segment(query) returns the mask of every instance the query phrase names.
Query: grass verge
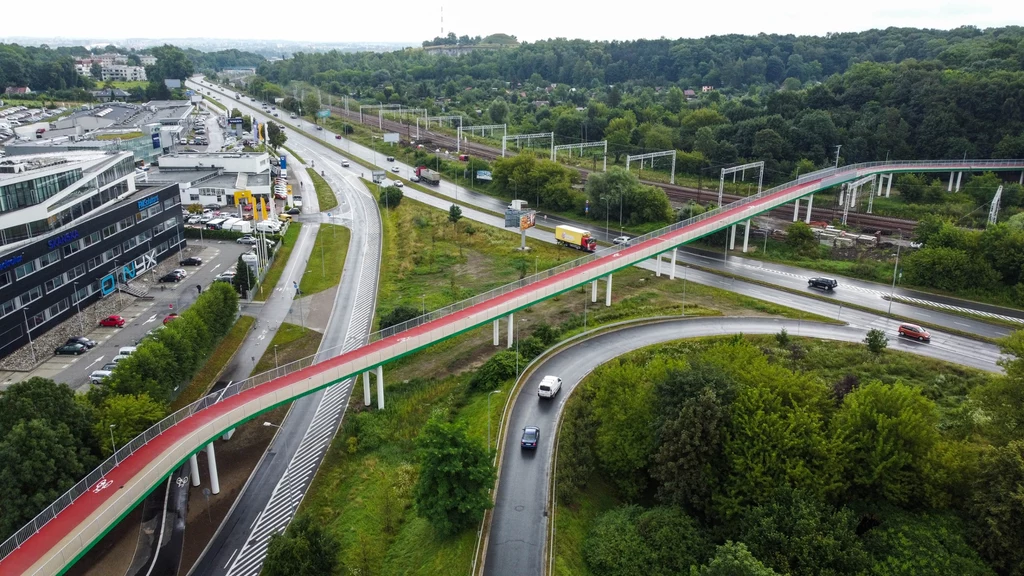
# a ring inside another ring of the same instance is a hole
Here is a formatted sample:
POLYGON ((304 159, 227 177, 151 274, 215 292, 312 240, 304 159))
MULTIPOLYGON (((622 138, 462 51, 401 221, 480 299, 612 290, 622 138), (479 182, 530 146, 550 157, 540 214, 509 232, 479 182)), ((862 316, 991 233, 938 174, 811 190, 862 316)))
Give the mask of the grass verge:
POLYGON ((317 293, 337 285, 341 278, 350 239, 350 230, 342 226, 331 224, 321 224, 305 270, 300 283, 300 291, 306 295, 317 293))
POLYGON ((305 162, 303 158, 298 154, 294 151, 288 147, 282 145, 282 148, 285 150, 295 158, 299 163, 304 164, 305 164, 305 162))
POLYGON ((330 210, 338 206, 338 201, 330 185, 314 170, 310 168, 305 168, 314 184, 316 194, 318 199, 320 211, 322 212, 330 210))
POLYGON ((288 323, 282 323, 277 330, 266 351, 257 363, 252 374, 257 374, 274 369, 275 365, 280 366, 314 355, 318 350, 322 337, 321 333, 311 329, 288 323), (277 355, 275 359, 275 347, 277 355))
POLYGON ((203 366, 183 391, 171 404, 169 412, 173 412, 202 397, 214 383, 219 375, 238 349, 251 329, 256 318, 242 315, 238 319, 207 360, 203 366))
POLYGON ((279 281, 299 235, 301 224, 297 222, 292 222, 288 224, 288 228, 282 239, 282 244, 276 255, 273 263, 253 299, 256 301, 263 301, 271 295, 276 286, 279 281))
POLYGON ((226 112, 228 111, 227 107, 223 104, 214 99, 209 96, 204 94, 203 97, 206 101, 226 112))

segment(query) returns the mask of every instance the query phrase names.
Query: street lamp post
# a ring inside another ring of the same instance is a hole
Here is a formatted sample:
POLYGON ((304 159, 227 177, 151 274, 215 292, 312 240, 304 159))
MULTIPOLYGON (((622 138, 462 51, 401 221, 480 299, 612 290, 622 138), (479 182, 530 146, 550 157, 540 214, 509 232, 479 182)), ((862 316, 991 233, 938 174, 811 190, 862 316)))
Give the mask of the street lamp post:
POLYGON ((116 445, 114 439, 113 430, 116 426, 116 424, 109 424, 109 430, 111 439, 112 449, 113 455, 115 459, 115 465, 119 464, 118 463, 117 458, 117 450, 116 445))
POLYGON ((31 335, 31 328, 29 325, 27 315, 27 306, 22 308, 25 321, 26 331, 29 341, 31 353, 32 353, 33 365, 37 362, 37 360, 31 335))
POLYGON ((501 393, 501 390, 495 390, 488 393, 487 398, 487 402, 488 410, 487 408, 488 422, 488 452, 491 448, 491 423, 492 417, 490 409, 490 401, 491 395, 497 393, 501 393))
POLYGON ((421 294, 421 315, 425 315, 425 294, 421 294))
POLYGON ((606 240, 610 236, 609 231, 609 198, 606 196, 603 197, 606 203, 606 240))
POLYGON ((899 261, 899 257, 901 245, 900 243, 902 240, 902 233, 901 229, 898 229, 899 235, 900 236, 899 241, 897 244, 897 248, 896 259, 894 267, 893 278, 890 295, 888 307, 888 315, 891 319, 891 310, 892 302, 894 295, 895 284, 897 279, 897 274, 899 261))
POLYGON ((274 347, 275 369, 279 368, 278 359, 278 345, 274 345, 274 347))
POLYGON ((79 319, 80 331, 84 334, 84 324, 81 315, 80 303, 80 299, 77 287, 79 283, 78 281, 74 281, 73 283, 77 314, 79 319))

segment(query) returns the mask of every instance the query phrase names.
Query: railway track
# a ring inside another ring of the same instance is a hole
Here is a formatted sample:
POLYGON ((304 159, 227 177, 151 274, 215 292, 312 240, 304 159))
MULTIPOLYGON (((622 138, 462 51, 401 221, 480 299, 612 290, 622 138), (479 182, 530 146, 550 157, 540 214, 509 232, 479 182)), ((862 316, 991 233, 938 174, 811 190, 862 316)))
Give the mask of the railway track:
MULTIPOLYGON (((450 152, 458 148, 460 154, 467 154, 490 161, 501 157, 501 150, 478 143, 463 141, 459 147, 456 138, 446 134, 429 131, 421 127, 417 139, 414 126, 386 118, 381 122, 378 117, 363 115, 363 125, 377 126, 404 136, 407 141, 430 145, 450 152)), ((917 225, 917 221, 855 212, 848 213, 848 223, 867 232, 912 232, 917 225)), ((678 204, 686 204, 692 200, 704 204, 717 201, 717 189, 700 189, 655 181, 641 179, 641 183, 662 188, 671 202, 678 204)), ((811 220, 831 222, 842 216, 842 208, 819 205, 812 206, 811 220)), ((782 208, 771 211, 771 216, 780 219, 793 219, 793 209, 782 208)), ((341 108, 331 107, 332 112, 351 120, 359 121, 359 113, 345 110, 341 108)), ((742 195, 724 193, 723 203, 730 203, 739 199, 742 195)), ((584 182, 591 170, 576 167, 584 182)), ((800 219, 805 220, 806 202, 801 205, 800 219)), ((508 155, 515 155, 510 150, 508 155)))

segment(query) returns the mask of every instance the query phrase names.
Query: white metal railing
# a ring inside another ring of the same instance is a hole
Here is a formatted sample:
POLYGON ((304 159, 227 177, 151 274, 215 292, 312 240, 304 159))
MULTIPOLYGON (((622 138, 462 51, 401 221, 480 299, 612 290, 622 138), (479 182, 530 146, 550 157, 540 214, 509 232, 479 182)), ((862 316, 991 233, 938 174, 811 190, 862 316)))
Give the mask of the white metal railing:
MULTIPOLYGON (((220 392, 206 396, 164 418, 121 448, 0 545, 0 560, 4 559, 47 523, 98 482, 121 462, 159 435, 186 419, 224 399, 313 365, 316 359, 328 359, 342 353, 342 346, 336 346, 235 383, 220 392)), ((890 169, 879 172, 925 170, 975 171, 984 170, 1024 170, 1024 160, 969 160, 971 161, 872 162, 825 169, 803 175, 796 180, 738 200, 728 205, 715 209, 632 239, 629 244, 633 246, 668 234, 775 194, 783 190, 819 180, 818 184, 803 191, 795 197, 801 197, 863 175, 867 171, 882 166, 890 169)), ((622 247, 607 247, 588 255, 428 313, 397 325, 370 334, 368 342, 375 342, 483 303, 621 251, 622 247)), ((665 251, 672 249, 674 245, 666 244, 665 251)), ((769 204, 763 209, 767 210, 776 207, 769 204)), ((793 200, 787 197, 781 204, 793 200)), ((723 228, 734 223, 725 222, 723 228)))

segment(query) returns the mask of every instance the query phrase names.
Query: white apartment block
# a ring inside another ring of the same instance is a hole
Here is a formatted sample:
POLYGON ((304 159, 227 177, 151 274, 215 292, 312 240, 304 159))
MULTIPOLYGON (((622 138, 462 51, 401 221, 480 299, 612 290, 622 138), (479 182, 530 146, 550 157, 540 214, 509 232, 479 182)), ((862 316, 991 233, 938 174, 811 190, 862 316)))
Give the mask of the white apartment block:
POLYGON ((102 81, 146 81, 147 79, 144 67, 139 66, 119 65, 108 65, 104 64, 102 67, 102 81))

